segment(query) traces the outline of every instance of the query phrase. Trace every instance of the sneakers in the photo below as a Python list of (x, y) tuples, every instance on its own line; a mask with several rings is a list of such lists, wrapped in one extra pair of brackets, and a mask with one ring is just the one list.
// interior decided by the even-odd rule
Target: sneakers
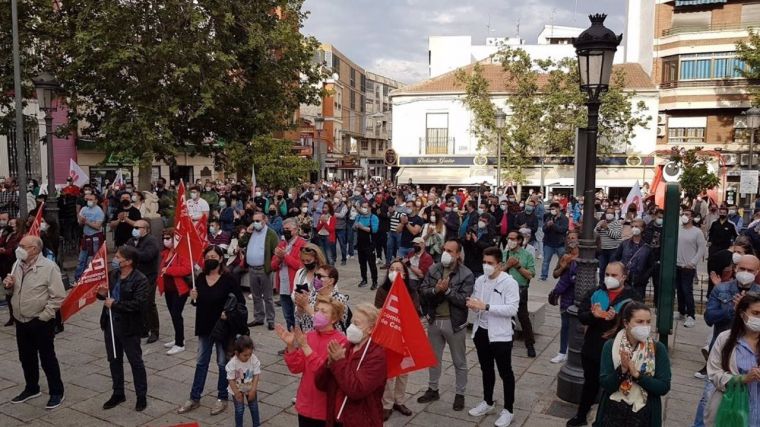
[(558, 353), (555, 357), (550, 360), (551, 363), (557, 364), (565, 362), (567, 359), (567, 354), (562, 353)]
[(27, 390), (24, 390), (17, 396), (12, 399), (11, 398), (11, 403), (16, 404), (22, 403), (34, 398), (41, 396), (41, 392), (37, 391), (38, 392), (31, 392)]
[(125, 396), (112, 395), (109, 399), (109, 400), (105, 402), (102, 406), (103, 410), (109, 410), (126, 401)]
[(227, 401), (225, 400), (217, 399), (214, 405), (211, 409), (210, 414), (213, 415), (217, 415), (221, 413), (226, 409), (227, 405)]
[(61, 405), (61, 404), (64, 400), (64, 395), (51, 395), (45, 407), (45, 408), (49, 410), (54, 409)]
[(694, 317), (688, 316), (687, 316), (685, 321), (684, 323), (684, 327), (687, 328), (691, 328), (695, 326), (695, 321)]
[(176, 341), (172, 340), (171, 341), (164, 343), (164, 347), (168, 349), (171, 348), (175, 346), (175, 342)]
[(513, 414), (508, 411), (507, 409), (503, 409), (500, 414), (499, 418), (495, 421), (494, 425), (498, 427), (505, 427), (510, 425), (513, 419)]
[(199, 401), (197, 401), (190, 399), (192, 400), (188, 400), (180, 406), (177, 410), (177, 414), (182, 414), (187, 413), (195, 409), (197, 409), (200, 405)]
[(684, 320), (685, 318), (683, 314), (676, 312), (673, 316), (674, 320)]
[(174, 355), (179, 353), (185, 351), (185, 347), (184, 346), (180, 346), (174, 345), (165, 353), (168, 355)]
[(468, 411), (469, 415), (476, 417), (480, 417), (487, 414), (491, 413), (494, 409), (494, 405), (489, 405), (486, 401), (482, 401), (475, 407)]
[(148, 344), (150, 344), (158, 341), (159, 338), (157, 334), (153, 333), (151, 333), (148, 338), (146, 342)]
[(422, 396), (417, 399), (418, 404), (419, 403), (427, 403), (439, 400), (440, 396), (438, 390), (433, 390), (429, 388), (428, 388)]
[(458, 394), (456, 394), (452, 408), (455, 411), (460, 411), (464, 409), (465, 401), (464, 395)]
[(358, 285), (359, 288), (362, 288), (367, 286), (369, 284), (365, 281), (361, 281)]
[(707, 377), (706, 366), (694, 373), (694, 377), (700, 379), (704, 379)]
[(530, 358), (535, 358), (537, 355), (535, 350), (534, 345), (530, 344), (531, 345), (526, 345), (527, 351), (527, 356)]

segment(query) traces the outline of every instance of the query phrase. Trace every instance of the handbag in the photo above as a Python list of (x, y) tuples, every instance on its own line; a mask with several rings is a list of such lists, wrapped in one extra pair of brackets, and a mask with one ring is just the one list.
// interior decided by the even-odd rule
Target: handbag
[(719, 406), (715, 421), (716, 426), (749, 426), (749, 397), (747, 385), (743, 382), (739, 376), (735, 376), (729, 382), (726, 387), (726, 391), (724, 392)]
[(637, 412), (633, 412), (632, 406), (622, 401), (618, 402), (607, 398), (606, 406), (601, 421), (601, 426), (632, 427), (644, 427), (650, 425), (651, 417), (651, 407), (647, 404), (642, 409)]
[(548, 303), (553, 306), (557, 306), (559, 302), (559, 296), (553, 289), (548, 295)]

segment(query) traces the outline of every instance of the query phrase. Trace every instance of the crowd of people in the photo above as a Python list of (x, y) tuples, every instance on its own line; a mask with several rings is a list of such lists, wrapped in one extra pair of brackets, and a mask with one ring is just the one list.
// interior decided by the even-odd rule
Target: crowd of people
[[(548, 299), (559, 308), (561, 320), (559, 351), (551, 363), (567, 361), (570, 322), (567, 310), (575, 304), (586, 331), (581, 355), (585, 380), (578, 412), (566, 425), (584, 426), (601, 390), (595, 425), (662, 425), (661, 397), (670, 390), (671, 373), (667, 348), (652, 338), (650, 307), (657, 304), (664, 211), (649, 198), (640, 206), (598, 194), (594, 211), (600, 284), (577, 301), (575, 294), (583, 200), (558, 194), (518, 193), (512, 189), (425, 188), (370, 180), (309, 183), (287, 189), (252, 187), (244, 181), (198, 181), (187, 188), (186, 212), (194, 223), (207, 221), (207, 243), (199, 263), (178, 255), (174, 213), (178, 203), (176, 186), (159, 177), (150, 191), (138, 192), (131, 183), (101, 187), (95, 183), (78, 188), (70, 182), (59, 193), (60, 216), (43, 215), (39, 238), (25, 235), (44, 194), (26, 219), (18, 217), (16, 184), (6, 183), (0, 196), (0, 272), (9, 297), (10, 325), (15, 324), (19, 354), (27, 387), (11, 401), (16, 404), (40, 396), (38, 358), (49, 381), (49, 410), (60, 405), (65, 396), (54, 348), (54, 335), (64, 330), (58, 312), (66, 291), (58, 265), (62, 242), (78, 241), (78, 258), (73, 280), (79, 279), (102, 245), (112, 239), (115, 247), (108, 284), (97, 291), (104, 304), (100, 322), (113, 381), (113, 395), (102, 405), (105, 411), (125, 402), (123, 356), (131, 365), (138, 412), (147, 407), (148, 385), (141, 347), (161, 340), (156, 293), (163, 294), (174, 332), (164, 343), (168, 357), (186, 351), (184, 316), (188, 299), (195, 312), (194, 334), (199, 343), (190, 397), (176, 411), (182, 414), (198, 409), (214, 349), (218, 373), (217, 397), (210, 414), (221, 414), (233, 400), (236, 425), (242, 425), (246, 406), (256, 426), (260, 424), (256, 390), (262, 373), (249, 328), (266, 327), (283, 341), (282, 358), (290, 371), (301, 376), (294, 402), (300, 426), (380, 425), (396, 412), (409, 417), (413, 412), (405, 405), (407, 375), (387, 379), (385, 350), (369, 339), (394, 281), (400, 276), (410, 295), (439, 364), (428, 369), (428, 388), (416, 401), (423, 404), (438, 400), (444, 348), (448, 346), (455, 373), (453, 411), (464, 411), (468, 374), (466, 343), (469, 324), (482, 375), (482, 401), (472, 404), (468, 414), (479, 418), (498, 410), (494, 395), (497, 369), (505, 396), (494, 425), (509, 426), (514, 417), (515, 381), (511, 360), (517, 320), (527, 357), (537, 357), (528, 303), (531, 282), (558, 279)], [(760, 211), (745, 228), (734, 206), (717, 205), (702, 197), (684, 201), (680, 211), (675, 288), (678, 317), (686, 328), (695, 326), (694, 283), (698, 266), (706, 259), (710, 282), (704, 320), (714, 329), (704, 350), (706, 367), (695, 375), (707, 380), (694, 425), (710, 425), (728, 383), (738, 375), (749, 387), (751, 419), (758, 420), (760, 369), (757, 364), (760, 311)], [(339, 286), (339, 268), (356, 256), (362, 281)], [(351, 304), (344, 290), (348, 285), (374, 292), (374, 303)]]

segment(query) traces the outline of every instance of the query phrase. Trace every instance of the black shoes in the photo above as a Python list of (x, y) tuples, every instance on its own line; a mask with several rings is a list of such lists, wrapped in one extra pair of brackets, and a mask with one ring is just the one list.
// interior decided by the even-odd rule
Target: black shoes
[(275, 325), (272, 321), (272, 323), (268, 323), (267, 328), (271, 331), (275, 329)]
[(376, 282), (375, 283), (374, 282), (370, 288), (372, 290), (376, 290), (378, 286)]
[(154, 333), (151, 333), (148, 338), (147, 340), (147, 344), (150, 344), (155, 342), (158, 341), (159, 337), (158, 334)]
[(147, 405), (147, 401), (146, 397), (142, 396), (144, 397), (138, 397), (137, 400), (135, 407), (135, 411), (140, 412), (141, 412), (146, 409)]
[(452, 408), (455, 411), (461, 411), (464, 409), (465, 401), (464, 395), (458, 394), (456, 394)]
[(361, 281), (358, 285), (359, 288), (362, 288), (367, 286), (368, 285), (366, 281)]
[(112, 395), (108, 401), (106, 401), (103, 405), (103, 409), (105, 410), (109, 410), (126, 401), (125, 396), (121, 395), (122, 396), (116, 395)]
[(51, 410), (56, 408), (59, 407), (64, 400), (64, 395), (50, 395), (49, 399), (45, 407), (46, 409)]
[(580, 415), (577, 415), (571, 419), (567, 421), (566, 426), (567, 427), (576, 427), (585, 426), (587, 425), (587, 421), (586, 416), (581, 417)]
[(247, 326), (250, 327), (254, 327), (263, 325), (265, 323), (262, 321), (254, 321), (247, 323)]
[(23, 390), (20, 394), (12, 399), (11, 398), (11, 403), (16, 404), (22, 403), (33, 398), (35, 398), (41, 396), (41, 391), (33, 392), (27, 390)]
[(531, 345), (526, 345), (527, 349), (527, 354), (529, 358), (536, 358), (537, 355), (535, 350), (534, 345), (530, 344)]
[(433, 390), (429, 388), (428, 388), (422, 396), (417, 399), (418, 404), (419, 403), (427, 403), (439, 400), (440, 398), (439, 392), (437, 390)]

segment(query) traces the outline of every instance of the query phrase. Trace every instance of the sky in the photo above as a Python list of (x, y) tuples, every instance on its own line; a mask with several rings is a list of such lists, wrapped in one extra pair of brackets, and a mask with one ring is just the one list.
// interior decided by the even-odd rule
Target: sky
[(331, 44), (366, 70), (407, 83), (420, 81), (428, 78), (428, 36), (472, 35), (474, 44), (485, 44), (485, 37), (512, 37), (517, 34), (519, 21), (519, 35), (529, 44), (535, 44), (537, 36), (546, 24), (574, 26), (585, 28), (590, 25), (587, 16), (591, 13), (606, 13), (608, 17), (604, 25), (622, 34), (627, 0), (476, 0), (472, 1), (446, 0), (305, 0), (304, 9), (310, 13), (304, 25), (303, 33), (317, 37), (320, 42)]

